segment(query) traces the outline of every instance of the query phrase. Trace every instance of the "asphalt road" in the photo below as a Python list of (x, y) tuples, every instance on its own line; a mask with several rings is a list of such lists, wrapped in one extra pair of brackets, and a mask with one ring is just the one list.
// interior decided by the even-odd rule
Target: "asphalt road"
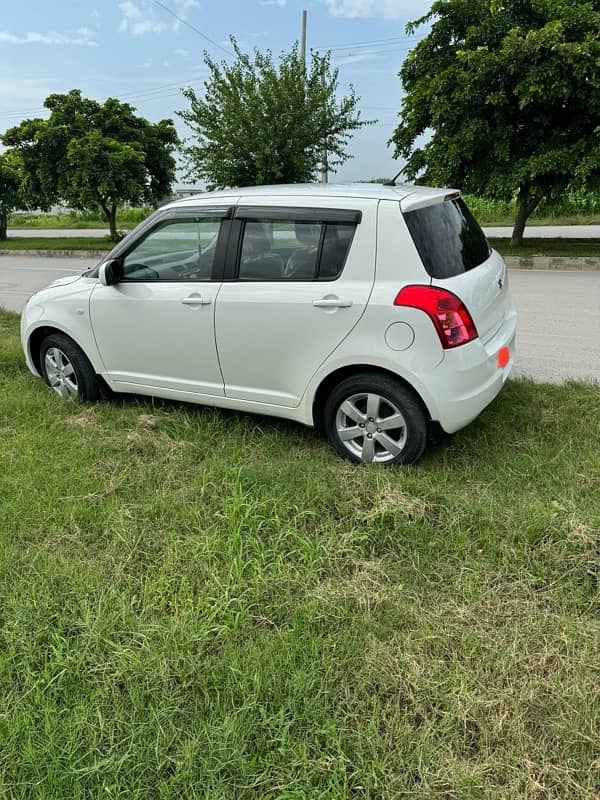
[[(572, 225), (570, 226), (527, 226), (524, 233), (525, 238), (600, 238), (600, 225)], [(484, 227), (483, 229), (487, 237), (495, 237), (500, 238), (505, 237), (510, 238), (513, 230), (509, 227)]]
[(519, 315), (515, 376), (529, 376), (540, 382), (560, 382), (572, 378), (577, 380), (586, 379), (600, 380), (600, 271), (572, 272), (525, 270), (511, 270), (509, 274), (510, 287)]
[(0, 256), (0, 306), (19, 312), (29, 296), (39, 289), (51, 282), (66, 275), (79, 274), (98, 263), (98, 259), (71, 258), (65, 259), (54, 257), (47, 258), (36, 256)]
[[(560, 237), (575, 238), (600, 238), (600, 225), (576, 225), (574, 226), (528, 226), (525, 231), (525, 237), (544, 238)], [(92, 237), (102, 238), (108, 235), (108, 229), (37, 229), (33, 228), (23, 229), (9, 228), (8, 235), (18, 237), (51, 237), (55, 238)], [(512, 232), (511, 227), (484, 227), (485, 234), (490, 237), (510, 237)]]
[(109, 233), (108, 228), (104, 229), (91, 228), (87, 229), (53, 229), (29, 228), (25, 229), (9, 228), (8, 233), (9, 238), (12, 237), (38, 238), (46, 237), (51, 238), (73, 238), (86, 237), (100, 238), (108, 236)]
[[(525, 270), (510, 270), (511, 291), (519, 312), (516, 376), (530, 376), (541, 382), (560, 382), (569, 378), (600, 380), (600, 272), (568, 272)], [(0, 305), (18, 312), (32, 293), (48, 283), (64, 275), (77, 274), (97, 263), (97, 259), (67, 259), (15, 256), (1, 256), (0, 261)]]

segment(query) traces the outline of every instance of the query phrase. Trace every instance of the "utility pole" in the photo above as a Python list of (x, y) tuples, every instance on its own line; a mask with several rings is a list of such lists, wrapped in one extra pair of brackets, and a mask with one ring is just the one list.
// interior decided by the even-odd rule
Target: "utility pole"
[[(301, 30), (300, 47), (300, 52), (304, 69), (306, 70), (307, 31), (307, 11), (303, 9), (302, 14)], [(322, 160), (320, 183), (328, 183), (328, 157), (327, 140), (325, 139), (323, 143)], [(323, 73), (323, 83), (325, 83), (325, 73)]]
[[(323, 142), (322, 161), (321, 174), (320, 181), (323, 185), (328, 183), (328, 143), (326, 137)], [(324, 65), (322, 75), (323, 85), (325, 85), (326, 76), (325, 71), (325, 67)]]
[(306, 66), (306, 46), (307, 24), (307, 11), (303, 9), (302, 14), (301, 33), (300, 48), (301, 56), (304, 67)]

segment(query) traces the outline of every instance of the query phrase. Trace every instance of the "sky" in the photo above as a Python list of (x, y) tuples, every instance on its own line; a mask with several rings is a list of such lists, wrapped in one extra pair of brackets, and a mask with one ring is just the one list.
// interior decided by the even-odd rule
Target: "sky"
[(432, 0), (19, 0), (4, 0), (0, 23), (0, 133), (30, 116), (45, 116), (43, 101), (49, 93), (80, 89), (84, 95), (101, 101), (110, 95), (129, 102), (147, 119), (173, 118), (183, 138), (190, 132), (174, 112), (187, 107), (179, 87), (191, 85), (200, 92), (207, 73), (202, 61), (204, 49), (216, 60), (229, 60), (229, 35), (234, 35), (244, 50), (271, 49), (276, 55), (299, 39), (302, 9), (308, 11), (308, 48), (319, 50), (332, 49), (333, 64), (338, 68), (341, 94), (352, 84), (359, 96), (362, 117), (378, 123), (355, 134), (349, 149), (352, 157), (331, 180), (347, 181), (394, 175), (401, 168), (387, 144), (397, 122), (402, 90), (398, 72), (408, 51), (428, 30), (423, 25), (409, 38), (404, 30), (407, 22), (426, 14)]

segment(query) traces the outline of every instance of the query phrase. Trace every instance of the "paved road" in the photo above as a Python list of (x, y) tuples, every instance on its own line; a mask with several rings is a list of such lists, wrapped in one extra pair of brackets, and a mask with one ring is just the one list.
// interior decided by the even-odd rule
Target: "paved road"
[[(600, 225), (575, 225), (571, 226), (527, 226), (524, 234), (525, 238), (600, 238)], [(484, 227), (485, 234), (489, 237), (511, 237), (513, 230), (509, 227)]]
[(57, 279), (66, 275), (80, 274), (85, 270), (98, 263), (98, 259), (70, 258), (64, 259), (54, 257), (0, 256), (0, 306), (19, 312), (30, 295), (40, 288)]
[[(522, 270), (510, 270), (511, 290), (519, 312), (518, 353), (515, 375), (528, 375), (539, 381), (557, 382), (570, 378), (600, 380), (600, 272), (565, 272)], [(0, 260), (0, 304), (18, 312), (27, 299), (35, 290), (64, 275), (77, 274), (96, 263), (95, 259), (67, 259), (15, 256), (2, 256)]]
[(519, 313), (519, 325), (517, 337), (517, 358), (515, 376), (530, 376), (539, 382), (561, 382), (569, 378), (600, 380), (600, 271), (570, 272), (526, 270), (510, 270), (509, 278), (512, 294)]
[(108, 229), (45, 229), (29, 228), (25, 229), (9, 228), (8, 233), (8, 237), (17, 237), (36, 238), (40, 237), (59, 238), (68, 238), (89, 237), (100, 238), (108, 236)]
[[(600, 225), (581, 225), (577, 226), (528, 226), (525, 231), (525, 237), (536, 237), (547, 238), (556, 237), (579, 238), (600, 238)], [(21, 229), (12, 228), (8, 231), (9, 236), (28, 237), (65, 237), (69, 238), (76, 237), (104, 237), (108, 235), (107, 229)], [(511, 227), (483, 227), (486, 235), (492, 237), (510, 237), (512, 232)]]

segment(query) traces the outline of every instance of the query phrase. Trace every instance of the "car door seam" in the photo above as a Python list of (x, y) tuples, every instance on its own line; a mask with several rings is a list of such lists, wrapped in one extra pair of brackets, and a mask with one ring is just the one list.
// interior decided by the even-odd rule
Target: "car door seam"
[(377, 266), (379, 222), (379, 207), (381, 201), (377, 201), (377, 205), (375, 211), (375, 237), (374, 260), (371, 286), (361, 314), (343, 338), (339, 342), (322, 360), (314, 371), (306, 385), (298, 404), (293, 408), (299, 408), (305, 400), (306, 394), (316, 375), (322, 367), (341, 346), (356, 328), (362, 319), (366, 312), (375, 287), (377, 271)]

